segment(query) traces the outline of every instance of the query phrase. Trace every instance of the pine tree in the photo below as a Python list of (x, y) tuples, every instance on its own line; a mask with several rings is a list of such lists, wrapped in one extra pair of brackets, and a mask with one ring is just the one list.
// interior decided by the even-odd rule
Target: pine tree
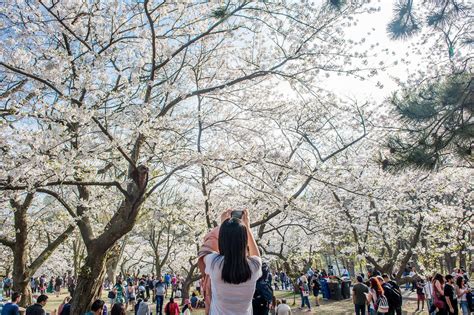
[(454, 162), (467, 163), (468, 167), (472, 167), (473, 158), (472, 153), (472, 148), (474, 136), (474, 123), (473, 119), (474, 99), (474, 76), (470, 73), (462, 73), (449, 76), (441, 81), (434, 81), (425, 83), (415, 88), (408, 88), (394, 94), (390, 101), (395, 107), (402, 124), (401, 132), (396, 135), (390, 137), (387, 144), (391, 153), (390, 157), (382, 161), (383, 169), (397, 170), (408, 167), (412, 167), (433, 170), (449, 161)]

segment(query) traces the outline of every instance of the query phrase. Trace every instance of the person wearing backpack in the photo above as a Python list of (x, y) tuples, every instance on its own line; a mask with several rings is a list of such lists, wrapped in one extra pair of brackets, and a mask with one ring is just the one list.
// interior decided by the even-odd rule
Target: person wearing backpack
[(314, 273), (311, 279), (311, 286), (313, 294), (315, 298), (315, 304), (316, 306), (320, 306), (319, 301), (319, 291), (321, 290), (321, 286), (319, 281), (319, 277), (317, 273)]
[(268, 279), (269, 271), (268, 267), (264, 262), (262, 265), (262, 276), (257, 280), (254, 295), (252, 301), (253, 315), (268, 315), (270, 307), (273, 297), (273, 290), (270, 283), (266, 280)]
[(402, 296), (401, 291), (397, 283), (389, 278), (388, 274), (382, 274), (383, 281), (382, 286), (385, 295), (388, 301), (389, 309), (388, 315), (402, 315)]
[(8, 276), (6, 276), (3, 281), (3, 288), (5, 295), (5, 297), (10, 297), (11, 293), (12, 285), (12, 279)]
[(371, 277), (370, 280), (370, 288), (369, 299), (370, 305), (369, 309), (370, 311), (370, 315), (376, 315), (387, 314), (389, 310), (388, 300), (384, 294), (384, 291), (381, 284), (382, 281), (377, 278), (379, 277)]

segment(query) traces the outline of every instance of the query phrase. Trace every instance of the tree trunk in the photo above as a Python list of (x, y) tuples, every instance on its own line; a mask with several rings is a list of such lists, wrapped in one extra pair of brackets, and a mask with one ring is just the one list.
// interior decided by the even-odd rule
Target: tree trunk
[(25, 307), (31, 304), (31, 292), (29, 285), (28, 254), (28, 230), (26, 214), (29, 207), (33, 199), (33, 194), (29, 193), (22, 204), (21, 204), (11, 198), (10, 203), (15, 210), (14, 214), (15, 238), (15, 242), (11, 249), (12, 249), (14, 258), (13, 263), (13, 272), (12, 276), (13, 280), (13, 291), (17, 291), (22, 293), (22, 297), (20, 302), (20, 306)]
[(71, 314), (76, 314), (78, 315), (86, 313), (89, 309), (94, 300), (100, 298), (105, 274), (105, 270), (106, 253), (96, 252), (87, 256), (78, 276), (77, 286), (74, 293), (71, 311)]
[(182, 297), (182, 301), (181, 304), (184, 305), (184, 300), (189, 299), (189, 295), (190, 289), (192, 284), (200, 278), (200, 276), (195, 276), (194, 274), (198, 265), (197, 262), (196, 264), (192, 264), (183, 283)]
[(82, 239), (78, 238), (77, 238), (72, 241), (73, 256), (73, 274), (75, 278), (76, 280), (77, 278), (84, 258), (85, 250), (85, 246), (83, 243)]
[[(30, 280), (30, 275), (26, 266), (22, 264), (18, 262), (13, 266), (13, 291), (17, 292), (21, 292), (22, 296), (19, 306), (26, 307), (32, 304), (32, 294), (31, 289), (29, 284)], [(17, 257), (15, 254), (15, 258)]]
[(353, 279), (355, 276), (355, 262), (353, 258), (350, 258), (346, 260), (346, 267), (350, 274)]
[(288, 262), (289, 261), (284, 260), (286, 261), (283, 261), (283, 267), (285, 272), (288, 277), (291, 277), (292, 273), (290, 265)]
[(106, 262), (106, 274), (109, 281), (113, 286), (116, 282), (116, 278), (117, 268), (121, 259), (122, 258), (127, 241), (127, 237), (126, 235), (120, 245), (117, 244), (109, 251), (110, 253)]
[(442, 257), (439, 257), (439, 262), (441, 274), (444, 275), (445, 273), (445, 269), (444, 262)]
[(445, 256), (445, 260), (447, 271), (447, 273), (451, 273), (452, 271), (455, 267), (455, 262), (456, 258), (451, 256), (451, 253), (445, 253), (444, 256)]
[[(25, 307), (31, 304), (31, 292), (29, 284), (29, 272), (27, 264), (28, 251), (27, 246), (27, 233), (18, 232), (17, 234), (16, 243), (13, 250), (14, 251), (14, 255), (13, 272), (12, 276), (13, 280), (13, 291), (20, 292), (22, 293), (22, 297), (19, 306)], [(22, 235), (17, 235), (21, 233)]]

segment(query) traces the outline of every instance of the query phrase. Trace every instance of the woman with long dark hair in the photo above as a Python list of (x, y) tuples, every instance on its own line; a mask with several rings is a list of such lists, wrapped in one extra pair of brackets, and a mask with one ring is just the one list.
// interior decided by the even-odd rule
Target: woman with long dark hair
[(212, 296), (209, 315), (252, 315), (252, 299), (255, 288), (256, 282), (262, 275), (261, 267), (262, 263), (257, 245), (251, 231), (250, 226), (248, 210), (243, 210), (242, 219), (231, 217), (231, 211), (227, 210), (221, 216), (221, 223), (218, 236), (218, 244), (219, 252), (213, 252), (208, 254), (204, 257), (205, 269), (205, 273), (209, 276), (211, 283), (211, 294)]
[(111, 310), (111, 315), (125, 315), (126, 313), (125, 305), (121, 303), (118, 303), (114, 304)]
[(446, 305), (444, 295), (444, 288), (445, 282), (443, 276), (440, 274), (436, 274), (433, 279), (433, 299), (436, 310), (436, 314), (443, 315), (447, 314), (446, 313)]

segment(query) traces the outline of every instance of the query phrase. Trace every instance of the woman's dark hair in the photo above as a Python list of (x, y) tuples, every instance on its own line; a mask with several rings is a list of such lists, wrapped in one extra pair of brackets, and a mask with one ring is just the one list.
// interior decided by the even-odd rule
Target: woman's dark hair
[(268, 277), (268, 275), (270, 271), (267, 264), (266, 263), (262, 263), (262, 276), (257, 280), (266, 280)]
[(456, 283), (459, 288), (462, 288), (462, 283), (464, 280), (464, 278), (463, 277), (459, 277), (456, 279)]
[(103, 307), (105, 303), (103, 300), (97, 299), (99, 300), (95, 300), (91, 306), (91, 309), (94, 313), (95, 312), (99, 310), (103, 309)]
[(252, 274), (247, 257), (247, 245), (248, 243), (247, 228), (242, 224), (240, 219), (232, 218), (224, 221), (221, 225), (219, 231), (218, 243), (220, 254), (213, 262), (213, 264), (220, 260), (221, 265), (223, 261), (222, 274), (222, 278), (224, 282), (234, 284), (239, 284), (247, 281), (251, 278)]
[(437, 273), (434, 277), (433, 282), (437, 280), (438, 281), (439, 281), (442, 286), (445, 282), (443, 276), (441, 274)]
[(125, 315), (125, 308), (123, 304), (121, 303), (118, 303), (114, 304), (111, 310), (111, 315)]

